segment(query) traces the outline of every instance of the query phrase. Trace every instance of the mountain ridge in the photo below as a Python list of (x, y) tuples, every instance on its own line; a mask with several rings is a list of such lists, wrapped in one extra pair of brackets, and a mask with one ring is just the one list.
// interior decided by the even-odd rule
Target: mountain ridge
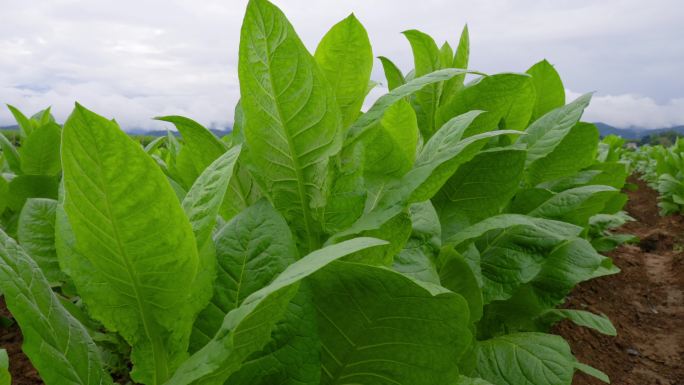
[(684, 136), (684, 125), (664, 128), (643, 128), (639, 127), (625, 128), (619, 128), (600, 122), (595, 123), (599, 131), (601, 137), (604, 137), (608, 135), (617, 135), (630, 140), (639, 140), (647, 136), (660, 134), (672, 131)]

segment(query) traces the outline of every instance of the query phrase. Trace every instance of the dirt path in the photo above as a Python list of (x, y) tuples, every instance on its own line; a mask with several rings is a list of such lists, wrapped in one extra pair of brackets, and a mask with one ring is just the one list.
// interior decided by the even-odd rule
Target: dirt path
[[(578, 358), (606, 372), (611, 378), (613, 385), (684, 385), (684, 218), (680, 216), (659, 217), (657, 206), (657, 193), (635, 177), (629, 181), (638, 185), (638, 189), (629, 193), (629, 202), (626, 209), (636, 221), (626, 225), (619, 231), (639, 236), (639, 244), (621, 246), (610, 254), (622, 270), (620, 274), (591, 281), (581, 285), (574, 290), (567, 306), (606, 314), (614, 323), (618, 331), (616, 338), (601, 335), (590, 330), (563, 323), (557, 327), (557, 332), (567, 338)], [(602, 383), (590, 377), (578, 374), (573, 385), (593, 385)]]

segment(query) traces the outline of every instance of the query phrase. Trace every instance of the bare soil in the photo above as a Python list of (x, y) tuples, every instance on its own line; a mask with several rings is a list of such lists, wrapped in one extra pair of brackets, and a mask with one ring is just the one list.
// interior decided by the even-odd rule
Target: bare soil
[[(7, 351), (9, 359), (9, 368), (12, 378), (12, 384), (23, 385), (32, 385), (43, 384), (37, 372), (22, 351), (21, 346), (23, 339), (17, 324), (15, 323), (7, 327), (0, 326), (0, 347)], [(11, 315), (6, 308), (4, 298), (0, 296), (0, 317), (5, 317), (11, 320)]]
[[(657, 192), (651, 189), (642, 181), (632, 176), (629, 181), (639, 187), (636, 191), (628, 191), (629, 199), (626, 210), (637, 220), (622, 227), (618, 232), (634, 234), (640, 239), (638, 244), (624, 245), (609, 254), (623, 271), (619, 274), (583, 283), (573, 291), (566, 306), (570, 308), (584, 309), (607, 315), (614, 323), (618, 331), (618, 337), (610, 337), (564, 322), (556, 326), (556, 332), (567, 339), (578, 359), (603, 371), (609, 375), (613, 384), (622, 385), (684, 385), (684, 216), (659, 217), (657, 205)], [(595, 385), (603, 383), (581, 373), (576, 375), (573, 385)]]

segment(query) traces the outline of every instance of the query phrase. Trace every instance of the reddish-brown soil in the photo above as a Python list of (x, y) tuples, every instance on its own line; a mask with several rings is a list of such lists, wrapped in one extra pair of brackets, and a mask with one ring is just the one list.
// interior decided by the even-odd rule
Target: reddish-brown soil
[[(585, 283), (576, 288), (570, 297), (567, 306), (571, 308), (584, 309), (605, 314), (612, 320), (618, 331), (618, 337), (610, 337), (563, 322), (555, 330), (567, 339), (579, 360), (592, 365), (608, 374), (615, 385), (684, 385), (684, 218), (680, 216), (659, 217), (657, 206), (657, 193), (635, 177), (629, 181), (639, 186), (637, 190), (628, 192), (630, 200), (625, 210), (637, 220), (626, 225), (618, 231), (636, 235), (640, 240), (638, 244), (621, 246), (610, 254), (616, 265), (622, 269), (621, 274), (601, 278)], [(581, 373), (575, 377), (574, 385), (594, 385), (603, 383)]]
[[(10, 366), (9, 367), (12, 378), (12, 383), (19, 385), (31, 385), (44, 384), (33, 367), (28, 359), (21, 350), (22, 336), (17, 324), (15, 323), (7, 327), (0, 326), (0, 347), (6, 350), (8, 354)], [(4, 298), (0, 297), (0, 317), (12, 318), (6, 308)]]

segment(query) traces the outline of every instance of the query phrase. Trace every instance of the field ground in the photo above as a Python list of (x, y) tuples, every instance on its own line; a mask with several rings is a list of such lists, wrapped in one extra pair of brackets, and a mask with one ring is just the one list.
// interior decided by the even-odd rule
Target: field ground
[[(601, 335), (591, 330), (564, 323), (557, 325), (556, 332), (567, 338), (579, 360), (605, 371), (616, 385), (684, 385), (684, 216), (659, 217), (657, 207), (657, 193), (632, 176), (630, 182), (638, 185), (638, 190), (628, 192), (630, 199), (626, 209), (637, 221), (626, 225), (619, 231), (636, 235), (640, 238), (639, 244), (622, 246), (610, 254), (623, 273), (587, 282), (576, 288), (567, 304), (569, 308), (584, 309), (606, 314), (614, 323), (618, 331), (617, 338)], [(42, 383), (37, 374), (20, 350), (21, 336), (17, 325), (0, 328), (0, 345), (7, 350), (10, 358), (10, 368), (15, 384), (33, 385)], [(579, 373), (574, 380), (574, 385), (594, 385), (602, 382)], [(9, 317), (4, 301), (0, 300), (0, 316)]]
[[(36, 371), (21, 350), (22, 336), (18, 326), (15, 322), (10, 326), (0, 326), (0, 347), (6, 349), (9, 358), (10, 370), (12, 377), (12, 383), (18, 385), (30, 385), (43, 384)], [(10, 318), (11, 316), (5, 305), (4, 298), (0, 298), (0, 317)]]
[[(583, 309), (606, 314), (618, 329), (618, 337), (605, 336), (588, 329), (562, 323), (555, 330), (569, 341), (578, 359), (602, 370), (610, 376), (613, 384), (622, 385), (684, 385), (684, 216), (659, 217), (657, 205), (657, 192), (651, 189), (643, 182), (632, 177), (629, 182), (639, 185), (637, 190), (628, 192), (630, 200), (625, 210), (637, 220), (626, 225), (619, 231), (639, 236), (639, 244), (621, 246), (610, 254), (622, 272), (617, 275), (606, 277), (583, 283), (574, 290), (568, 303), (569, 308)], [(577, 374), (573, 385), (593, 385), (603, 383), (588, 376)]]

